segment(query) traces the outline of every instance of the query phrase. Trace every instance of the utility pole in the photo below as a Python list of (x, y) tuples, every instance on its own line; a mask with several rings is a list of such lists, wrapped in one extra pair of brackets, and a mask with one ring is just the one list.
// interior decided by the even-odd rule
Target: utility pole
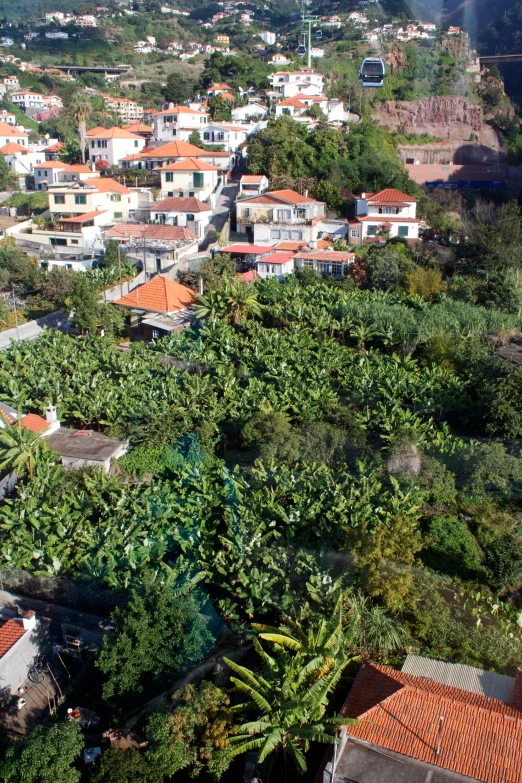
[(17, 311), (16, 299), (14, 285), (12, 289), (13, 301), (14, 309), (15, 321), (16, 327), (17, 339), (20, 340), (19, 331), (19, 327)]
[[(319, 17), (317, 16), (307, 15), (305, 9), (305, 4), (304, 0), (302, 0), (302, 16), (303, 30), (307, 38), (307, 65), (310, 69), (312, 59), (311, 55), (312, 41), (312, 24), (317, 23)], [(306, 31), (306, 27), (308, 27), (308, 31)]]
[(121, 247), (119, 241), (118, 243), (117, 250), (118, 266), (119, 270), (120, 292), (120, 296), (123, 297), (122, 282), (121, 261)]
[(146, 240), (144, 231), (142, 235), (143, 241), (143, 255), (144, 277), (144, 281), (146, 284), (147, 280), (147, 272), (146, 251)]

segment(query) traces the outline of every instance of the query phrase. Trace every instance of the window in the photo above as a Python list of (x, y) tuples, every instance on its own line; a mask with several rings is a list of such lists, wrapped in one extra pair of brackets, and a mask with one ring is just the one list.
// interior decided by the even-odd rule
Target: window
[(290, 115), (290, 109), (287, 107), (283, 107), (282, 112), (282, 114), (286, 115)]
[(79, 240), (77, 239), (71, 239), (71, 244), (73, 245), (77, 245), (79, 244)]
[(194, 191), (189, 191), (188, 196), (190, 197), (194, 197), (195, 195)]
[(193, 172), (193, 187), (196, 188), (202, 188), (204, 185), (204, 176), (202, 172)]
[(200, 124), (205, 124), (207, 120), (207, 118), (205, 117), (201, 117), (200, 120)]
[(54, 203), (57, 204), (65, 204), (65, 195), (54, 195)]
[(121, 202), (121, 195), (119, 194), (110, 194), (110, 200), (113, 202)]
[(67, 244), (67, 239), (63, 238), (54, 237), (50, 237), (50, 242), (52, 246), (66, 246)]
[(354, 237), (360, 237), (360, 231), (357, 229), (352, 229), (350, 233), (351, 236)]
[(223, 132), (218, 132), (218, 139), (219, 141), (223, 141), (225, 137)]
[(377, 226), (373, 225), (369, 225), (371, 226), (368, 226), (367, 233), (368, 236), (376, 236), (377, 234)]
[(186, 216), (187, 222), (192, 222), (196, 219), (195, 218), (194, 214), (187, 213), (187, 218)]
[(108, 144), (107, 140), (98, 140), (97, 144), (98, 148), (107, 148)]
[(68, 269), (72, 269), (72, 264), (68, 263), (69, 264), (65, 264), (65, 268)]
[(159, 337), (159, 332), (157, 329), (153, 329), (152, 332), (152, 339), (158, 339)]
[(402, 237), (407, 237), (409, 234), (409, 226), (405, 225), (407, 226), (399, 226), (398, 235)]
[(48, 170), (44, 171), (44, 176), (47, 177), (48, 175), (48, 171), (46, 171)]
[(388, 206), (384, 206), (386, 207), (379, 207), (379, 214), (396, 214), (396, 208)]
[(243, 216), (246, 217), (250, 217), (251, 215), (251, 209), (249, 208), (245, 208), (243, 212)]
[(204, 132), (203, 137), (204, 140), (207, 141), (210, 139), (210, 133), (208, 132)]
[[(75, 204), (79, 204), (84, 205), (86, 204), (86, 195), (77, 195), (79, 194), (75, 195)], [(61, 202), (59, 203), (65, 203), (65, 201)]]
[(95, 141), (91, 141), (91, 147), (92, 149), (96, 147), (96, 143)]
[(123, 214), (122, 212), (114, 212), (114, 218), (122, 218)]
[(168, 191), (167, 194), (168, 197), (173, 197), (173, 191)]
[(271, 239), (279, 239), (281, 238), (281, 234), (280, 230), (271, 230), (271, 235), (270, 233)]
[(290, 240), (291, 238), (291, 232), (287, 230), (282, 230), (281, 233), (281, 239), (284, 240)]
[(298, 241), (302, 240), (303, 236), (301, 231), (292, 231), (291, 234), (291, 239), (294, 241)]
[(175, 136), (177, 135), (177, 132), (175, 128), (173, 128), (172, 131), (172, 135)]
[(137, 148), (138, 146), (138, 140), (135, 140), (134, 143), (134, 147)]
[(291, 218), (291, 211), (289, 210), (278, 209), (277, 212), (277, 219), (280, 220), (290, 220)]
[(341, 276), (343, 273), (343, 264), (334, 263), (330, 266), (332, 266), (332, 274), (337, 276)]

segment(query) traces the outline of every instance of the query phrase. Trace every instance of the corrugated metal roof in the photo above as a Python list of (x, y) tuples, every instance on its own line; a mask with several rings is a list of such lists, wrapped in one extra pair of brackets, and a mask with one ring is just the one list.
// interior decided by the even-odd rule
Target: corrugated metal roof
[(511, 703), (515, 684), (515, 678), (461, 664), (438, 660), (412, 654), (408, 654), (402, 668), (402, 672), (428, 679), (473, 693), (500, 700), (507, 703)]

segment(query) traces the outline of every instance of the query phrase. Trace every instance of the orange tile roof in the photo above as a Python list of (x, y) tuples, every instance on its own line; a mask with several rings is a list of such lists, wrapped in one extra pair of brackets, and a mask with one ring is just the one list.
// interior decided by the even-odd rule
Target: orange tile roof
[(393, 202), (407, 202), (412, 203), (418, 200), (396, 189), (388, 188), (374, 194), (367, 194), (367, 199), (370, 203)]
[(232, 93), (225, 91), (219, 94), (219, 95), (223, 100), (228, 101), (235, 101), (235, 97)]
[(122, 128), (117, 127), (113, 127), (109, 129), (97, 130), (96, 134), (92, 132), (94, 131), (89, 132), (89, 138), (106, 139), (112, 139), (114, 138), (136, 140), (142, 138), (129, 131)]
[(298, 99), (298, 98), (294, 96), (283, 100), (277, 105), (287, 107), (291, 106), (297, 108), (304, 109), (308, 109), (307, 105)]
[(23, 428), (36, 433), (41, 432), (49, 428), (50, 424), (46, 419), (36, 414), (30, 413), (24, 416), (21, 420), (21, 425)]
[(113, 304), (154, 312), (171, 313), (188, 308), (197, 302), (197, 295), (194, 291), (168, 278), (157, 276), (148, 282), (134, 289), (127, 295), (114, 301)]
[(75, 223), (80, 224), (91, 220), (98, 216), (107, 212), (107, 210), (103, 210), (101, 211), (93, 211), (72, 217), (68, 217), (60, 218), (59, 222), (70, 223)]
[(152, 212), (174, 212), (176, 211), (194, 213), (212, 211), (212, 207), (208, 204), (205, 203), (194, 197), (167, 197), (161, 201), (153, 204), (148, 208)]
[(101, 126), (97, 126), (87, 131), (86, 135), (89, 139), (92, 136), (96, 136), (96, 133), (107, 130), (103, 127)]
[(348, 735), (372, 744), (485, 783), (522, 783), (522, 712), (504, 702), (443, 684), (421, 677), (399, 672), (388, 667), (365, 663), (360, 669), (342, 711), (342, 716), (359, 719), (359, 726), (348, 726)]
[(295, 258), (303, 259), (307, 259), (321, 261), (330, 261), (338, 263), (341, 263), (349, 261), (355, 257), (355, 253), (347, 251), (312, 250), (307, 251), (309, 252), (298, 252)]
[[(118, 192), (124, 194), (128, 194), (132, 192), (120, 183), (111, 178), (96, 178), (95, 182), (92, 183), (92, 187), (99, 192)], [(90, 187), (91, 185), (90, 181), (89, 183)]]
[(190, 114), (195, 114), (203, 116), (204, 112), (198, 111), (185, 106), (178, 105), (168, 109), (164, 110), (156, 113), (155, 116), (167, 114), (177, 114), (181, 113)]
[(218, 84), (214, 84), (210, 87), (208, 88), (207, 92), (211, 92), (217, 90), (233, 90), (233, 88), (229, 85), (225, 83), (220, 83)]
[(276, 246), (276, 250), (286, 251), (290, 251), (297, 252), (302, 250), (308, 246), (305, 242), (295, 241), (280, 241)]
[(283, 265), (294, 258), (294, 254), (290, 252), (291, 253), (280, 252), (276, 252), (269, 255), (263, 257), (259, 259), (258, 263), (267, 263), (279, 265)]
[(283, 199), (292, 203), (297, 204), (312, 202), (317, 200), (304, 195), (302, 195), (290, 189), (283, 189), (268, 192), (274, 197)]
[[(85, 164), (71, 164), (67, 165), (67, 172), (88, 173), (95, 174), (89, 166)], [(43, 165), (45, 164), (40, 164)]]
[(160, 171), (191, 171), (195, 170), (200, 171), (218, 171), (219, 167), (203, 161), (200, 161), (195, 158), (190, 157), (183, 160), (161, 167)]
[(153, 129), (152, 127), (139, 122), (126, 125), (121, 129), (135, 133), (152, 133)]
[(64, 162), (56, 160), (49, 161), (45, 161), (41, 163), (35, 165), (34, 168), (50, 169), (53, 168), (68, 169), (70, 168), (68, 164)]
[(22, 152), (26, 154), (28, 153), (28, 149), (25, 147), (15, 142), (9, 142), (0, 148), (0, 152), (4, 155), (9, 154), (14, 154), (18, 152)]
[(8, 619), (0, 628), (0, 658), (4, 656), (13, 646), (26, 632), (21, 622), (19, 623), (12, 619)]
[(200, 148), (187, 142), (181, 141), (172, 141), (155, 148), (143, 152), (144, 157), (163, 158), (161, 157), (172, 158), (196, 157), (203, 155), (210, 155)]
[(241, 182), (250, 183), (260, 183), (265, 177), (265, 175), (243, 175), (241, 178)]
[(109, 229), (105, 234), (106, 238), (136, 239), (147, 238), (152, 240), (177, 242), (188, 240), (196, 240), (197, 236), (186, 227), (161, 224), (130, 224), (119, 224)]

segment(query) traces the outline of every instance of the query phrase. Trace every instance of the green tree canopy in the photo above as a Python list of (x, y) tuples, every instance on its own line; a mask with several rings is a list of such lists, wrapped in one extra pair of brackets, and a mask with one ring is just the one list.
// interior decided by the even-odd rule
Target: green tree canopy
[(50, 726), (39, 725), (26, 739), (13, 743), (7, 750), (4, 761), (0, 764), (0, 775), (5, 783), (79, 783), (81, 776), (80, 770), (75, 766), (84, 746), (84, 739), (79, 726), (71, 722), (61, 722)]

